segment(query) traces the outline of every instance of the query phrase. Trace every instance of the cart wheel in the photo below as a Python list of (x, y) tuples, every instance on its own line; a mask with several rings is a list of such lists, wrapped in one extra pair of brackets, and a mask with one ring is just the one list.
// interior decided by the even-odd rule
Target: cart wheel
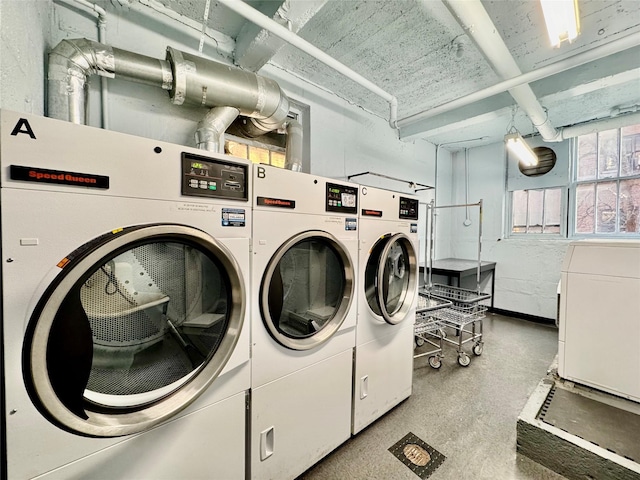
[(461, 352), (458, 357), (458, 361), (459, 365), (465, 367), (469, 366), (470, 362), (470, 358), (466, 353), (462, 352)]
[(424, 345), (425, 341), (422, 337), (416, 336), (415, 337), (415, 345), (416, 347), (420, 347)]
[(442, 365), (441, 358), (437, 355), (433, 355), (435, 356), (430, 356), (428, 360), (430, 366), (435, 369), (439, 369)]
[(483, 351), (483, 343), (479, 342), (473, 346), (473, 353), (477, 356), (478, 356), (482, 355)]

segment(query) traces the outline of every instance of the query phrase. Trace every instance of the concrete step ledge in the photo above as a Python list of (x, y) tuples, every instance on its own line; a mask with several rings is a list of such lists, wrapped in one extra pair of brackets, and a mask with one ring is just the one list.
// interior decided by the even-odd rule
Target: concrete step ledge
[(543, 378), (529, 398), (517, 421), (517, 452), (572, 480), (640, 480), (640, 465), (628, 459), (544, 422), (537, 418), (540, 411), (551, 389), (556, 385), (557, 380), (551, 372), (547, 377)]

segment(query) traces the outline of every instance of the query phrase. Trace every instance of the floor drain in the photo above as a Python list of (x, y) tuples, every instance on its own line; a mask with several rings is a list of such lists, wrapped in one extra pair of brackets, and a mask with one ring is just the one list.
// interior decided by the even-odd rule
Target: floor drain
[(399, 460), (419, 477), (424, 480), (431, 476), (434, 471), (443, 463), (446, 457), (412, 433), (409, 433), (388, 450)]

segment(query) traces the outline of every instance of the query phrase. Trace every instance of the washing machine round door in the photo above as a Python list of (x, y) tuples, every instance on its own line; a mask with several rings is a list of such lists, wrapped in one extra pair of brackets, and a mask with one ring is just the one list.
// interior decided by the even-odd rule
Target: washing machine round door
[(374, 314), (380, 317), (386, 322), (393, 325), (398, 324), (405, 319), (415, 299), (417, 286), (417, 269), (416, 252), (409, 238), (404, 234), (389, 235), (380, 238), (371, 249), (365, 270), (365, 294), (367, 302)]
[(353, 298), (354, 288), (354, 269), (350, 256), (343, 245), (331, 234), (321, 231), (308, 231), (291, 238), (280, 247), (269, 263), (262, 278), (260, 297), (260, 307), (264, 324), (273, 338), (282, 345), (292, 350), (307, 350), (318, 346), (330, 339), (340, 327), (346, 317)]
[(58, 264), (61, 271), (39, 301), (30, 319), (23, 351), (23, 368), (26, 385), (34, 403), (47, 418), (63, 429), (83, 435), (101, 437), (119, 436), (144, 431), (174, 415), (188, 405), (214, 381), (232, 354), (242, 327), (245, 309), (245, 285), (239, 266), (227, 248), (204, 232), (187, 226), (157, 224), (124, 228), (104, 235), (74, 251)]

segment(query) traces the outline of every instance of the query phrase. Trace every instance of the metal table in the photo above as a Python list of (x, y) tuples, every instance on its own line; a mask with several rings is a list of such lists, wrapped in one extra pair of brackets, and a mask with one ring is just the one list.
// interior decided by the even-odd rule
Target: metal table
[[(478, 260), (471, 260), (451, 258), (434, 260), (432, 264), (432, 275), (440, 275), (448, 277), (448, 284), (452, 286), (460, 287), (460, 283), (462, 278), (470, 276), (474, 276), (477, 274)], [(491, 310), (494, 306), (495, 276), (495, 271), (496, 263), (492, 262), (482, 261), (480, 270), (481, 274), (484, 272), (491, 272)], [(456, 284), (452, 285), (453, 278), (457, 280)]]

